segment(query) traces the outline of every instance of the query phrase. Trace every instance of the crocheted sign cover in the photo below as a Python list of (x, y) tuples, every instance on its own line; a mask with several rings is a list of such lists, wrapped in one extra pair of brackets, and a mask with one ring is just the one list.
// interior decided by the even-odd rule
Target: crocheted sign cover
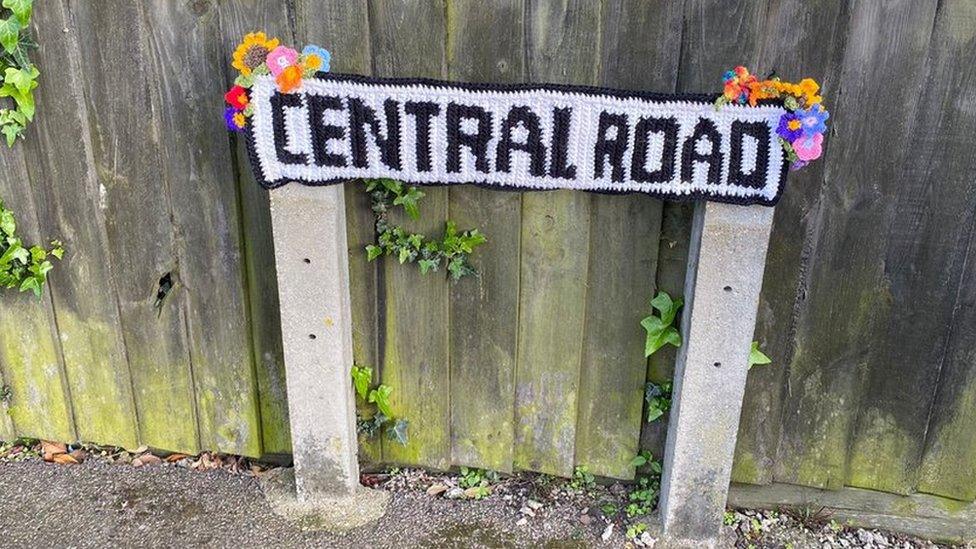
[[(759, 82), (741, 67), (727, 73), (724, 95), (660, 94), (586, 87), (542, 84), (508, 85), (455, 83), (423, 79), (390, 79), (328, 73), (328, 52), (311, 45), (301, 55), (261, 36), (264, 60), (252, 68), (234, 58), (243, 75), (228, 95), (227, 124), (232, 129), (246, 131), (248, 153), (257, 180), (268, 189), (293, 181), (309, 185), (325, 185), (360, 178), (389, 178), (420, 185), (476, 184), (503, 190), (569, 189), (610, 193), (644, 193), (670, 200), (704, 199), (730, 203), (775, 205), (784, 190), (788, 166), (799, 167), (820, 154), (826, 112), (821, 109), (815, 87), (809, 94), (798, 86), (774, 80)], [(811, 113), (805, 119), (797, 95)]]

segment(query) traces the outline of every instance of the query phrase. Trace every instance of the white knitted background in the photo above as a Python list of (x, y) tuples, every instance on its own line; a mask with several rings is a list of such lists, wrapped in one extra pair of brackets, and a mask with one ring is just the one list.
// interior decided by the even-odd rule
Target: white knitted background
[[(400, 103), (402, 170), (393, 170), (380, 161), (379, 150), (369, 137), (368, 168), (352, 167), (348, 110), (326, 112), (325, 123), (346, 127), (344, 138), (330, 142), (330, 152), (346, 156), (347, 167), (329, 167), (314, 165), (311, 134), (305, 106), (284, 108), (288, 151), (307, 154), (308, 163), (300, 166), (279, 162), (275, 151), (271, 100), (277, 89), (271, 76), (257, 76), (250, 93), (254, 111), (249, 123), (252, 134), (252, 160), (258, 179), (266, 186), (276, 186), (288, 181), (321, 184), (347, 179), (388, 177), (415, 184), (452, 184), (475, 183), (522, 190), (567, 189), (610, 192), (641, 192), (678, 200), (694, 192), (723, 201), (774, 204), (785, 182), (784, 155), (775, 130), (784, 109), (778, 106), (757, 106), (727, 105), (718, 110), (708, 101), (680, 99), (621, 98), (606, 94), (547, 89), (475, 91), (444, 84), (349, 80), (339, 75), (304, 80), (299, 93), (303, 103), (307, 94), (320, 94), (344, 98), (357, 97), (376, 112), (382, 131), (386, 129), (383, 101), (393, 99)], [(574, 180), (530, 175), (528, 153), (512, 151), (510, 174), (495, 170), (495, 149), (503, 120), (514, 106), (529, 106), (540, 118), (548, 168), (553, 108), (572, 107), (572, 116), (568, 162), (577, 167)], [(636, 121), (641, 117), (674, 117), (680, 123), (673, 179), (664, 183), (642, 183), (629, 178)], [(491, 170), (488, 174), (475, 170), (473, 154), (462, 146), (461, 173), (448, 173), (446, 157), (447, 144), (446, 113), (448, 102), (478, 106), (492, 113), (493, 133), (488, 147)], [(762, 189), (729, 185), (730, 125), (733, 121), (762, 122), (769, 126), (769, 163)], [(594, 178), (594, 152), (600, 111), (627, 115), (631, 134), (624, 164), (626, 176), (624, 182), (612, 182), (609, 162), (602, 178)], [(722, 137), (723, 166), (719, 185), (707, 184), (705, 163), (696, 164), (691, 181), (681, 181), (681, 147), (701, 118), (712, 119)], [(440, 113), (433, 118), (431, 138), (432, 172), (417, 171), (415, 117), (404, 112), (406, 101), (433, 101), (441, 106)], [(745, 137), (742, 169), (748, 173), (754, 168), (757, 146), (756, 139)], [(661, 134), (654, 134), (649, 146), (647, 169), (652, 172), (663, 147)], [(709, 152), (707, 139), (697, 145), (703, 154)], [(515, 140), (524, 139), (525, 130), (514, 131)]]

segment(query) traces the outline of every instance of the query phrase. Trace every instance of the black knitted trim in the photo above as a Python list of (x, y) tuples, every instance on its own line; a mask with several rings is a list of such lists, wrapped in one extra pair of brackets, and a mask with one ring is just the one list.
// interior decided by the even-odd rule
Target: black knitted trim
[[(621, 90), (602, 87), (540, 83), (507, 84), (454, 82), (423, 78), (389, 78), (337, 73), (317, 73), (314, 79), (389, 85), (446, 88), (454, 88), (470, 91), (501, 91), (514, 92), (543, 90), (586, 95), (601, 95), (624, 99), (637, 98), (655, 102), (674, 101), (712, 105), (722, 94), (678, 94)], [(761, 196), (730, 196), (699, 191), (681, 194), (648, 191), (588, 189), (583, 192), (612, 195), (638, 194), (651, 196), (662, 200), (685, 203), (704, 200), (729, 204), (775, 206), (786, 188), (789, 162), (784, 153), (780, 169), (780, 184), (776, 195), (771, 200)], [(247, 154), (254, 176), (260, 185), (268, 190), (280, 187), (290, 182), (295, 182), (308, 186), (325, 186), (349, 182), (349, 178), (310, 181), (286, 178), (267, 181), (260, 166), (252, 123), (248, 123), (245, 128)], [(566, 189), (543, 189), (528, 187), (511, 187), (484, 180), (474, 180), (466, 183), (496, 191), (532, 192), (560, 190)], [(432, 187), (459, 185), (463, 183), (434, 183), (403, 180), (412, 185)], [(757, 102), (758, 106), (783, 106), (783, 99), (764, 99)]]

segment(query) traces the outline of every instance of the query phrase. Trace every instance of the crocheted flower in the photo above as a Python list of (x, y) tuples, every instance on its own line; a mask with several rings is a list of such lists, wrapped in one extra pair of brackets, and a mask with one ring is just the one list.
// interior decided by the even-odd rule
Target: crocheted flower
[(285, 46), (277, 46), (267, 57), (268, 67), (273, 76), (278, 77), (287, 68), (296, 65), (298, 58), (298, 52)]
[(302, 78), (302, 69), (297, 65), (291, 65), (284, 68), (276, 77), (276, 81), (279, 91), (283, 93), (290, 93), (297, 90), (301, 86)]
[(242, 110), (247, 107), (249, 100), (246, 89), (238, 85), (234, 85), (224, 96), (226, 102), (237, 110)]
[(242, 131), (246, 123), (246, 118), (243, 113), (244, 112), (239, 111), (233, 107), (227, 107), (224, 113), (224, 118), (228, 129), (232, 131), (238, 132)]
[(799, 160), (807, 162), (814, 160), (820, 157), (822, 153), (823, 133), (817, 133), (810, 136), (801, 137), (792, 142), (792, 146)]
[(781, 116), (777, 130), (778, 135), (790, 143), (799, 138), (803, 135), (802, 123), (798, 115), (793, 112), (787, 112)]
[(324, 72), (330, 72), (330, 67), (331, 55), (329, 51), (319, 46), (313, 45), (306, 45), (301, 54), (305, 57), (305, 68), (309, 70)]
[(819, 84), (814, 80), (810, 78), (805, 78), (798, 83), (798, 91), (802, 93), (805, 101), (807, 105), (812, 105), (820, 103), (822, 99), (817, 93), (819, 90)]
[(818, 104), (816, 104), (807, 109), (795, 111), (801, 122), (804, 135), (808, 137), (812, 137), (816, 134), (823, 134), (826, 130), (826, 126), (825, 122), (829, 117), (829, 113)]
[(251, 74), (252, 71), (264, 63), (269, 53), (273, 50), (278, 47), (279, 43), (278, 39), (268, 39), (265, 33), (261, 32), (245, 34), (244, 40), (238, 45), (233, 54), (233, 59), (232, 66), (246, 76)]

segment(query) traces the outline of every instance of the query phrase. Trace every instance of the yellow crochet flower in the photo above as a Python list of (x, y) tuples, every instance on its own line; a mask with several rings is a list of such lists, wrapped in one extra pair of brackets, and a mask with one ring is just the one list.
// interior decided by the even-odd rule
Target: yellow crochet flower
[(264, 32), (258, 32), (245, 35), (244, 40), (238, 46), (234, 52), (232, 66), (246, 76), (250, 75), (253, 70), (265, 62), (267, 55), (279, 45), (279, 41), (277, 38), (269, 39)]

